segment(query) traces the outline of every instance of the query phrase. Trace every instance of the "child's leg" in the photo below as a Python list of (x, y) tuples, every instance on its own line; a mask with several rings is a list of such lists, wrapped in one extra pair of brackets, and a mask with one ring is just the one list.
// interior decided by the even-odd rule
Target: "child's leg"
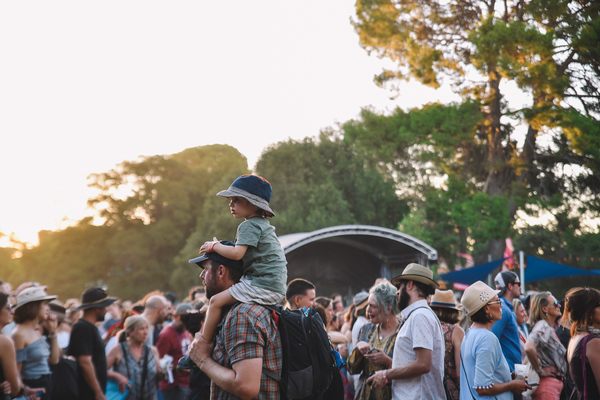
[(216, 329), (222, 317), (222, 309), (227, 306), (230, 306), (236, 303), (237, 301), (230, 293), (229, 289), (228, 289), (211, 297), (208, 307), (206, 315), (201, 334), (203, 340), (207, 342), (212, 342), (214, 339)]

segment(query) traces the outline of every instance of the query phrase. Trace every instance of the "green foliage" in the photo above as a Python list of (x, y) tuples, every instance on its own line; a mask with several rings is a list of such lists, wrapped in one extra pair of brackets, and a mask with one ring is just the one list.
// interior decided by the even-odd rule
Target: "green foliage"
[(277, 228), (278, 235), (290, 233), (311, 231), (333, 225), (352, 224), (369, 224), (395, 229), (407, 208), (405, 203), (399, 200), (395, 192), (393, 182), (385, 177), (374, 168), (369, 166), (367, 160), (350, 146), (329, 133), (322, 133), (318, 139), (308, 138), (301, 141), (293, 141), (281, 142), (264, 151), (256, 167), (258, 174), (269, 180), (273, 187), (271, 205), (276, 214), (273, 223)]

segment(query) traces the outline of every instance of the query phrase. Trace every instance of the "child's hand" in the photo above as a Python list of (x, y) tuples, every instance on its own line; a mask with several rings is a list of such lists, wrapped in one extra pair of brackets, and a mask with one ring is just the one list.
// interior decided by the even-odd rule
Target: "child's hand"
[(213, 246), (217, 243), (219, 243), (219, 240), (215, 237), (214, 236), (213, 241), (208, 241), (203, 244), (200, 249), (199, 253), (212, 252), (213, 250)]

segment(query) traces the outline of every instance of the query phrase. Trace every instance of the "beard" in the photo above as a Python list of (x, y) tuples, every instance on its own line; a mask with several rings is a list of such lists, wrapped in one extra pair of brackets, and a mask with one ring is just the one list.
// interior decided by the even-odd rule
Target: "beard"
[(399, 308), (401, 311), (405, 309), (409, 305), (410, 297), (407, 291), (405, 286), (403, 286), (400, 292), (400, 295), (398, 304)]

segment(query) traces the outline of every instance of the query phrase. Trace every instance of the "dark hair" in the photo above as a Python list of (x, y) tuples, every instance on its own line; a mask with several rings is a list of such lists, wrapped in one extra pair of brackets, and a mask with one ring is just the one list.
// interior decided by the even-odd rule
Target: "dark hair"
[(193, 335), (200, 331), (201, 326), (205, 319), (205, 311), (199, 311), (193, 310), (195, 311), (188, 311), (185, 313), (181, 314), (181, 321), (187, 331)]
[(306, 280), (301, 278), (297, 278), (289, 282), (287, 288), (285, 297), (290, 304), (292, 303), (295, 296), (301, 296), (305, 295), (308, 290), (314, 290), (315, 288), (314, 284)]
[(21, 324), (27, 321), (30, 321), (36, 319), (39, 313), (43, 303), (43, 299), (42, 301), (36, 301), (25, 304), (15, 309), (14, 313), (13, 318), (16, 324)]
[(331, 299), (324, 297), (317, 297), (315, 300), (315, 302), (322, 306), (324, 309), (328, 308), (331, 303)]
[(431, 295), (435, 294), (435, 288), (424, 283), (416, 281), (413, 281), (413, 282), (417, 289), (421, 298), (426, 298)]
[(0, 309), (4, 307), (8, 302), (9, 295), (7, 293), (1, 292), (0, 293)]
[(576, 287), (569, 290), (565, 296), (565, 314), (572, 322), (571, 335), (572, 337), (576, 335), (578, 331), (584, 330), (585, 326), (591, 326), (594, 312), (596, 307), (600, 306), (600, 293), (597, 289)]
[(323, 307), (319, 304), (316, 304), (314, 307), (317, 312), (320, 316), (326, 328), (327, 329), (328, 329), (327, 314), (327, 313)]
[(349, 304), (349, 306), (345, 313), (345, 321), (349, 323), (349, 324), (351, 330), (353, 326), (357, 319), (357, 316), (353, 315), (355, 314), (355, 306), (353, 302)]
[(487, 311), (486, 310), (486, 306), (483, 306), (483, 307), (470, 317), (471, 321), (475, 323), (476, 322), (477, 323), (486, 324), (492, 321), (492, 320), (488, 315)]
[(222, 264), (214, 260), (210, 259), (208, 259), (210, 267), (210, 271), (212, 272), (216, 269), (215, 268), (221, 265), (225, 268), (226, 268), (229, 274), (230, 279), (235, 282), (239, 282), (239, 281), (242, 276), (243, 275), (242, 270)]
[(440, 321), (445, 322), (451, 324), (455, 324), (460, 321), (459, 316), (459, 310), (447, 307), (430, 306), (431, 308), (438, 317)]

